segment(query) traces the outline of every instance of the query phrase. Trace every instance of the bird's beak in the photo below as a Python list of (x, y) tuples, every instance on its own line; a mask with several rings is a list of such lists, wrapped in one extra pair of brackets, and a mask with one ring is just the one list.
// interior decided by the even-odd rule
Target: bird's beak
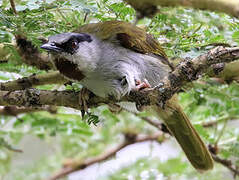
[(50, 44), (46, 43), (47, 44), (43, 44), (43, 45), (39, 47), (41, 48), (51, 52), (62, 52), (62, 49), (58, 47), (54, 44)]

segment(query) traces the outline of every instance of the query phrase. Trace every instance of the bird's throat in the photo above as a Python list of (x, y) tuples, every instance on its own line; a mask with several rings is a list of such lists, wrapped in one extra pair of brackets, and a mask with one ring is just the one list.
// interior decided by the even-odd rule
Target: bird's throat
[(59, 57), (54, 59), (54, 63), (56, 67), (60, 72), (61, 73), (68, 78), (74, 80), (81, 81), (85, 76), (83, 74), (78, 68), (77, 64), (75, 64), (71, 61), (68, 60), (64, 58)]

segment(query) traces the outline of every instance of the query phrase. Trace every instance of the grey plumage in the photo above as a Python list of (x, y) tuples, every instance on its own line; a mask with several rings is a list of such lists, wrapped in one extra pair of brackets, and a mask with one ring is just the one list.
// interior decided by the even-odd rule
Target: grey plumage
[[(127, 93), (128, 93), (135, 88), (135, 80), (139, 80), (143, 81), (145, 78), (151, 86), (156, 86), (159, 81), (165, 76), (167, 75), (170, 69), (166, 65), (162, 63), (157, 59), (151, 56), (143, 54), (140, 54), (122, 47), (118, 45), (107, 42), (98, 41), (98, 45), (101, 51), (99, 52), (98, 56), (100, 56), (95, 69), (87, 72), (87, 76), (81, 83), (86, 87), (97, 95), (103, 97), (107, 97), (108, 95), (112, 95), (118, 99), (119, 99)], [(122, 81), (125, 76), (127, 83), (122, 83)], [(148, 71), (149, 68), (152, 71)]]
[[(70, 54), (65, 52), (57, 53), (57, 56), (63, 57), (71, 61), (72, 63), (77, 64), (78, 69), (85, 75), (85, 78), (80, 81), (81, 84), (98, 96), (103, 97), (113, 96), (117, 99), (119, 99), (123, 96), (128, 93), (133, 89), (136, 88), (135, 81), (138, 80), (142, 81), (147, 80), (152, 87), (156, 86), (159, 81), (165, 76), (167, 75), (170, 70), (168, 66), (164, 64), (157, 58), (153, 56), (145, 54), (141, 54), (125, 48), (114, 42), (108, 41), (104, 41), (99, 39), (93, 35), (91, 35), (91, 42), (84, 41), (79, 43), (79, 46), (76, 50), (74, 54)], [(54, 43), (65, 43), (67, 38), (68, 41), (73, 33), (65, 33), (62, 35), (57, 35), (49, 38), (49, 44)]]

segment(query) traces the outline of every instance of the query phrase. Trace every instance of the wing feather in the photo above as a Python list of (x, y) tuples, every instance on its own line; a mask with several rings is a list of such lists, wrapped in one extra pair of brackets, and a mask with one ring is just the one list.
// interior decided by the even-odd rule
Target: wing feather
[(112, 37), (115, 37), (119, 42), (124, 47), (140, 53), (147, 54), (152, 54), (163, 57), (165, 59), (167, 59), (167, 55), (165, 53), (163, 49), (160, 45), (157, 40), (153, 38), (153, 36), (147, 33), (142, 29), (132, 24), (126, 22), (120, 21), (107, 21), (105, 22), (93, 23), (81, 26), (82, 27), (78, 28), (76, 32), (81, 33), (79, 32), (90, 33), (95, 34), (97, 37), (103, 40), (112, 39)]

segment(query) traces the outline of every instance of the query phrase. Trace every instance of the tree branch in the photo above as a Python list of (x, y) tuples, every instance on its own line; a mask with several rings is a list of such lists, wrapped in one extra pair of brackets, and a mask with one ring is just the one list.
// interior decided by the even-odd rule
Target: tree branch
[(9, 144), (4, 138), (0, 137), (0, 147), (3, 147), (9, 150), (10, 151), (11, 151), (19, 153), (24, 152), (20, 149), (17, 149), (13, 147), (11, 147), (13, 146)]
[[(169, 139), (165, 137), (163, 133), (157, 133), (153, 135), (149, 135), (145, 136), (145, 135), (125, 134), (125, 140), (114, 148), (111, 149), (100, 155), (96, 157), (87, 159), (82, 161), (74, 160), (69, 160), (66, 162), (61, 170), (47, 180), (56, 180), (60, 178), (62, 178), (68, 175), (73, 172), (84, 169), (88, 167), (93, 164), (102, 162), (112, 157), (119, 151), (129, 145), (140, 142), (148, 141), (152, 141), (161, 142), (166, 140)], [(227, 168), (231, 171), (236, 175), (239, 175), (239, 171), (238, 171), (236, 166), (229, 160), (225, 159), (222, 159), (216, 155), (212, 153), (212, 156), (215, 162), (221, 164)]]
[(69, 80), (67, 80), (57, 71), (52, 72), (44, 74), (37, 74), (39, 75), (34, 74), (28, 77), (26, 77), (20, 78), (14, 81), (9, 81), (4, 83), (0, 83), (0, 89), (3, 90), (10, 91), (17, 90), (21, 90), (33, 87), (40, 85), (51, 84), (63, 84), (67, 82)]
[(164, 137), (160, 137), (163, 136), (162, 133), (156, 133), (158, 134), (144, 136), (132, 134), (125, 134), (125, 140), (114, 148), (113, 148), (98, 156), (93, 158), (87, 159), (81, 162), (72, 162), (66, 165), (58, 172), (53, 176), (48, 179), (51, 180), (55, 180), (63, 177), (73, 172), (84, 169), (93, 164), (102, 162), (112, 157), (119, 151), (129, 145), (136, 143), (147, 141), (156, 141), (159, 139), (166, 138)]
[[(121, 101), (126, 101), (135, 102), (139, 106), (158, 105), (163, 106), (166, 101), (168, 100), (183, 87), (186, 83), (191, 82), (199, 78), (211, 65), (224, 62), (230, 62), (235, 60), (239, 58), (239, 47), (231, 48), (217, 47), (206, 53), (202, 55), (191, 60), (186, 60), (180, 63), (175, 69), (175, 70), (162, 80), (157, 87), (149, 89), (142, 91), (133, 91), (128, 95), (122, 98)], [(79, 104), (79, 92), (67, 91), (48, 91), (42, 90), (30, 89), (15, 91), (4, 91), (4, 86), (0, 86), (3, 91), (0, 91), (0, 105), (35, 106), (50, 105), (63, 106), (75, 108), (80, 109)], [(117, 101), (111, 97), (107, 98), (102, 98), (91, 94), (88, 103), (88, 107), (94, 107), (103, 104), (115, 103)]]
[(180, 63), (175, 69), (175, 70), (166, 77), (160, 82), (158, 86), (150, 90), (134, 92), (130, 93), (130, 95), (125, 97), (124, 100), (133, 101), (140, 105), (153, 105), (155, 104), (163, 106), (166, 101), (168, 100), (183, 87), (186, 83), (191, 82), (199, 78), (211, 65), (221, 63), (227, 63), (235, 60), (239, 58), (239, 47), (231, 48), (217, 47), (204, 54), (197, 57), (191, 60), (186, 60)]
[(15, 116), (19, 115), (18, 114), (34, 112), (41, 111), (46, 111), (51, 113), (55, 113), (57, 112), (57, 108), (55, 106), (51, 106), (45, 105), (46, 106), (38, 107), (23, 107), (11, 106), (7, 106), (0, 108), (0, 115)]
[(239, 118), (238, 116), (232, 116), (234, 115), (230, 116), (232, 115), (229, 115), (221, 117), (216, 120), (207, 122), (204, 122), (203, 121), (202, 126), (206, 128), (215, 126), (216, 125), (222, 122), (224, 122), (230, 120), (230, 121), (234, 120), (238, 120)]
[[(49, 91), (33, 89), (25, 89), (27, 90), (11, 91), (0, 91), (0, 105), (6, 106), (11, 105), (21, 106), (30, 107), (35, 107), (45, 105), (52, 105), (69, 107), (78, 109), (80, 108), (78, 104), (78, 102), (79, 92), (69, 91)], [(97, 102), (97, 98), (96, 100), (92, 100)], [(94, 105), (89, 106), (90, 107)]]
[(175, 7), (179, 6), (190, 7), (197, 9), (207, 10), (219, 12), (223, 12), (235, 17), (239, 17), (239, 1), (237, 0), (169, 0), (139, 0), (141, 1), (135, 0), (123, 0), (125, 1), (131, 5), (134, 9), (141, 13), (141, 16), (151, 16), (158, 12), (157, 10), (157, 6), (166, 7)]
[(53, 69), (53, 65), (50, 60), (50, 58), (43, 53), (40, 53), (37, 47), (34, 46), (30, 40), (29, 42), (25, 36), (21, 34), (16, 34), (18, 35), (15, 35), (17, 46), (18, 47), (17, 50), (20, 55), (22, 58), (23, 62), (29, 65), (34, 66), (40, 69), (44, 70), (48, 70)]

